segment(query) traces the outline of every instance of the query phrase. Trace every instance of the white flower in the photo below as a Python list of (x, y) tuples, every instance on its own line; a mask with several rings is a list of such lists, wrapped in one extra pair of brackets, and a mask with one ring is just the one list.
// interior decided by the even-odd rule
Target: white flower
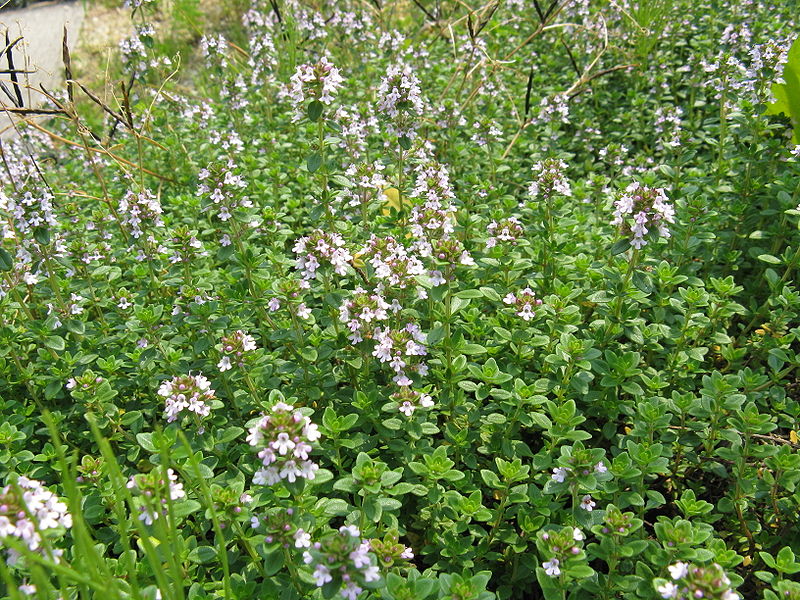
[(585, 495), (582, 499), (580, 504), (580, 508), (590, 512), (593, 510), (596, 505), (596, 503), (590, 495)]
[(218, 362), (217, 366), (221, 372), (223, 372), (231, 369), (232, 367), (230, 360), (228, 356), (223, 356), (219, 362)]
[(555, 558), (550, 559), (552, 560), (542, 563), (542, 567), (544, 568), (547, 575), (552, 577), (556, 577), (560, 575), (561, 571), (559, 567), (560, 561)]
[(585, 539), (585, 534), (584, 536), (583, 532), (577, 527), (573, 529), (573, 540), (576, 541), (581, 541)]
[(302, 529), (298, 529), (294, 535), (296, 548), (306, 548), (310, 547), (311, 543), (311, 538), (310, 534), (306, 532)]
[(558, 467), (553, 469), (553, 473), (551, 478), (558, 483), (563, 483), (569, 471), (566, 467)]
[(671, 582), (666, 582), (666, 583), (657, 587), (657, 590), (663, 599), (667, 599), (676, 598), (678, 591), (678, 586)]
[(678, 562), (673, 565), (669, 566), (668, 569), (672, 578), (676, 580), (680, 579), (684, 577), (688, 574), (688, 565), (682, 562)]
[(595, 466), (594, 468), (596, 472), (601, 474), (605, 473), (609, 470), (608, 469), (602, 462), (598, 462)]
[(360, 531), (358, 527), (354, 525), (350, 525), (348, 526), (341, 526), (338, 531), (341, 533), (347, 532), (351, 537), (360, 537)]
[(312, 576), (315, 580), (316, 585), (320, 587), (324, 586), (328, 582), (332, 581), (332, 577), (328, 568), (323, 565), (318, 564)]
[(380, 574), (379, 570), (377, 566), (371, 566), (363, 571), (364, 580), (367, 582), (378, 581), (380, 578)]
[(271, 443), (272, 448), (277, 451), (282, 455), (286, 455), (288, 451), (294, 449), (296, 444), (289, 437), (287, 433), (283, 432), (278, 434), (277, 439)]
[(301, 303), (297, 308), (297, 316), (302, 319), (306, 319), (310, 317), (311, 313), (311, 309), (306, 306), (305, 303)]
[(442, 272), (439, 270), (433, 270), (430, 272), (431, 284), (435, 287), (445, 284), (447, 280), (443, 276)]

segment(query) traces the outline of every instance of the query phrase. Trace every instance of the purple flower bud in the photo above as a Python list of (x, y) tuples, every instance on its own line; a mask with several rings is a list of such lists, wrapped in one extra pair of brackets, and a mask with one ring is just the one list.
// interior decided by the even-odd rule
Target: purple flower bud
[(580, 549), (576, 546), (573, 546), (571, 549), (572, 554), (575, 555), (576, 555), (580, 553)]

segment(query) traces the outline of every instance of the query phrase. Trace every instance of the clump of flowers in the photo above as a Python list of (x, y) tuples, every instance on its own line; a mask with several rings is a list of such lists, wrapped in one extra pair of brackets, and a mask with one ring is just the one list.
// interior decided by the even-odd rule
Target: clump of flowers
[(372, 354), (382, 363), (388, 363), (395, 372), (394, 382), (400, 386), (410, 386), (412, 381), (407, 375), (407, 371), (414, 371), (420, 375), (425, 376), (428, 371), (427, 365), (420, 358), (427, 355), (426, 336), (415, 323), (408, 323), (402, 328), (398, 329), (384, 328), (386, 329), (376, 328), (372, 336), (377, 343)]
[(193, 375), (189, 374), (175, 377), (162, 383), (158, 391), (159, 395), (165, 398), (165, 416), (168, 423), (174, 422), (185, 411), (192, 414), (198, 423), (200, 419), (209, 415), (211, 410), (210, 401), (215, 399), (215, 392), (211, 387), (210, 381), (201, 374)]
[(565, 527), (559, 530), (547, 530), (540, 535), (537, 540), (537, 545), (541, 554), (549, 559), (541, 563), (541, 567), (548, 577), (559, 577), (568, 566), (568, 563), (585, 563), (585, 555), (582, 548), (582, 543), (585, 537), (582, 531), (575, 527)]
[(141, 502), (138, 507), (140, 512), (139, 519), (147, 525), (151, 525), (162, 515), (167, 516), (168, 502), (182, 499), (186, 496), (182, 483), (178, 483), (178, 476), (170, 467), (166, 472), (167, 479), (163, 479), (161, 470), (155, 470), (145, 474), (137, 474), (130, 477), (126, 485), (132, 492), (137, 492)]
[(406, 546), (399, 541), (399, 534), (395, 531), (389, 531), (382, 539), (374, 538), (369, 541), (370, 547), (378, 559), (378, 566), (383, 569), (389, 569), (397, 562), (410, 560), (414, 558), (414, 554), (412, 548)]
[(222, 338), (222, 357), (217, 365), (220, 371), (223, 372), (231, 369), (234, 364), (240, 368), (245, 367), (246, 353), (251, 352), (257, 349), (255, 338), (251, 335), (241, 330), (237, 330), (231, 334)]
[(235, 485), (223, 487), (215, 484), (211, 486), (211, 494), (213, 501), (215, 510), (220, 517), (220, 527), (223, 528), (227, 527), (229, 523), (237, 521), (242, 513), (253, 500), (252, 496), (246, 493), (241, 493), (241, 488)]
[(356, 188), (346, 190), (343, 195), (344, 199), (347, 200), (347, 205), (351, 207), (367, 206), (371, 201), (382, 196), (382, 191), (388, 186), (388, 182), (383, 174), (385, 167), (380, 161), (375, 161), (371, 163), (364, 163), (352, 164), (345, 170), (345, 174), (352, 179), (355, 184)]
[(121, 222), (129, 228), (132, 236), (137, 239), (144, 234), (143, 226), (158, 227), (163, 227), (164, 223), (161, 216), (163, 212), (159, 199), (155, 196), (151, 190), (145, 188), (138, 193), (128, 190), (125, 195), (120, 201), (118, 207)]
[(298, 256), (296, 260), (296, 266), (301, 272), (303, 279), (308, 280), (315, 279), (322, 260), (328, 261), (333, 266), (336, 273), (343, 276), (347, 274), (347, 267), (352, 259), (350, 252), (346, 249), (344, 240), (339, 233), (327, 233), (320, 229), (316, 229), (308, 236), (299, 238), (292, 249)]
[(355, 526), (341, 526), (339, 531), (313, 544), (303, 553), (305, 563), (314, 569), (312, 575), (318, 588), (330, 584), (340, 587), (339, 593), (347, 600), (355, 600), (365, 587), (380, 580), (380, 572), (377, 566), (373, 563), (374, 559), (369, 542), (361, 539), (359, 529)]
[(264, 540), (266, 544), (276, 544), (283, 548), (309, 548), (311, 544), (311, 535), (295, 524), (295, 509), (291, 508), (273, 508), (264, 513), (253, 515), (250, 520), (252, 529), (264, 528), (266, 535)]
[(515, 294), (510, 292), (503, 299), (503, 303), (513, 306), (517, 316), (521, 317), (524, 321), (530, 321), (535, 315), (533, 308), (542, 304), (542, 300), (535, 297), (535, 293), (528, 286)]
[(260, 448), (258, 456), (264, 466), (254, 473), (253, 483), (260, 485), (273, 485), (285, 479), (292, 484), (300, 478), (314, 480), (319, 466), (307, 458), (313, 449), (311, 444), (319, 439), (321, 435), (316, 424), (291, 405), (279, 400), (272, 408), (270, 414), (264, 414), (250, 429), (246, 439), (251, 446)]
[(731, 589), (731, 582), (721, 565), (715, 563), (709, 566), (702, 567), (682, 562), (678, 562), (668, 567), (671, 580), (659, 578), (654, 581), (654, 585), (661, 598), (680, 600), (695, 600), (700, 598), (706, 600), (740, 600), (740, 596)]
[(208, 254), (204, 248), (202, 243), (197, 237), (197, 232), (184, 225), (179, 225), (173, 230), (171, 240), (172, 245), (171, 254), (168, 259), (171, 264), (189, 263), (197, 257), (207, 256)]
[(556, 195), (571, 196), (571, 187), (569, 182), (565, 175), (565, 171), (567, 167), (566, 163), (560, 159), (548, 158), (543, 161), (537, 162), (532, 168), (534, 177), (528, 188), (528, 194), (532, 200), (542, 200), (546, 202)]
[(432, 397), (428, 394), (413, 389), (408, 386), (402, 386), (398, 392), (393, 393), (390, 397), (397, 409), (407, 417), (411, 417), (415, 410), (419, 408), (431, 408), (434, 404)]
[(524, 236), (524, 229), (519, 219), (512, 216), (498, 221), (494, 220), (488, 225), (487, 230), (488, 236), (485, 247), (487, 250), (495, 247), (499, 243), (507, 243), (512, 245), (516, 245), (518, 239)]
[(309, 287), (308, 281), (304, 279), (300, 280), (293, 278), (286, 278), (278, 281), (274, 286), (277, 295), (270, 298), (268, 302), (267, 307), (270, 313), (274, 313), (281, 309), (283, 302), (287, 305), (291, 314), (295, 315), (303, 319), (307, 319), (311, 315), (311, 311), (302, 300), (302, 296), (303, 290)]
[(416, 128), (417, 122), (424, 112), (425, 104), (421, 94), (420, 81), (409, 65), (403, 64), (395, 64), (388, 67), (386, 74), (382, 79), (377, 92), (378, 102), (378, 110), (391, 120), (391, 132), (399, 137), (403, 136), (412, 137)]
[(667, 224), (674, 223), (674, 209), (670, 203), (663, 189), (644, 186), (637, 182), (632, 182), (614, 204), (614, 218), (610, 224), (619, 226), (622, 233), (626, 235), (632, 235), (631, 246), (639, 250), (648, 243), (644, 238), (654, 227), (660, 237), (670, 238), (670, 233)]
[(404, 246), (391, 236), (381, 238), (373, 234), (365, 246), (355, 255), (373, 266), (375, 276), (379, 279), (386, 282), (389, 286), (403, 289), (417, 285), (416, 276), (424, 274), (425, 270), (421, 261)]
[(339, 308), (339, 319), (346, 324), (351, 333), (349, 337), (351, 343), (355, 344), (364, 340), (364, 335), (371, 338), (372, 322), (385, 321), (389, 316), (389, 311), (398, 312), (401, 307), (396, 300), (390, 305), (379, 293), (370, 293), (358, 286), (349, 299), (345, 299)]
[[(65, 503), (49, 490), (39, 481), (20, 476), (14, 484), (7, 485), (0, 492), (0, 547), (6, 546), (6, 539), (15, 539), (26, 546), (30, 551), (43, 553), (57, 562), (62, 551), (49, 548), (49, 544), (44, 543), (46, 539), (56, 538), (61, 533), (72, 526), (72, 518)], [(18, 551), (12, 548), (7, 548), (7, 564), (13, 565), (17, 563), (20, 557)]]
[(223, 221), (229, 220), (232, 216), (234, 210), (239, 207), (250, 208), (254, 205), (246, 195), (242, 197), (240, 192), (248, 186), (243, 177), (234, 173), (235, 163), (230, 159), (226, 165), (211, 165), (201, 170), (198, 176), (201, 182), (197, 190), (197, 195), (211, 201), (217, 208), (217, 216)]
[(613, 504), (609, 504), (606, 508), (603, 524), (594, 526), (592, 531), (599, 535), (609, 535), (618, 538), (627, 536), (639, 529), (644, 522), (640, 519), (636, 518), (633, 512), (623, 512)]
[[(428, 245), (423, 245), (421, 251), (424, 256), (430, 256), (438, 263), (437, 266), (441, 266), (442, 262), (446, 273), (451, 273), (456, 265), (475, 266), (474, 260), (460, 240), (453, 238), (432, 240)], [(436, 286), (443, 284), (447, 281), (447, 277), (443, 276), (441, 269), (434, 269), (429, 272), (433, 285)]]
[(302, 107), (308, 97), (327, 105), (332, 104), (335, 94), (342, 85), (344, 80), (341, 75), (339, 70), (332, 64), (328, 58), (323, 56), (316, 64), (303, 64), (298, 66), (291, 79), (288, 91), (288, 95), (295, 107), (294, 122), (300, 120), (303, 115)]

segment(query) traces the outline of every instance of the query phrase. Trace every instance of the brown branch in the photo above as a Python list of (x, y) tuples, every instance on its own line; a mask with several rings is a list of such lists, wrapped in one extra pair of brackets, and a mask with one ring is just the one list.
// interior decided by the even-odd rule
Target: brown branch
[(42, 127), (33, 121), (29, 121), (30, 125), (54, 139), (71, 146), (81, 148), (93, 152), (106, 155), (110, 157), (114, 160), (140, 170), (159, 179), (172, 183), (176, 183), (175, 180), (150, 170), (125, 159), (112, 153), (108, 150), (104, 148), (99, 148), (89, 147), (62, 137)]

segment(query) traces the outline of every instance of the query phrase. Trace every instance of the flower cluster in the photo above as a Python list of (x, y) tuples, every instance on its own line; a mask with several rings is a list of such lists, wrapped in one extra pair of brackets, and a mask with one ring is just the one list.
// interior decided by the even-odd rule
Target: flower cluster
[(283, 548), (309, 548), (311, 544), (310, 534), (295, 524), (295, 510), (291, 508), (278, 508), (270, 508), (266, 513), (251, 516), (250, 524), (253, 529), (264, 527), (266, 535), (264, 540), (266, 544), (276, 544)]
[(304, 280), (315, 279), (322, 260), (330, 262), (336, 273), (343, 276), (347, 274), (347, 267), (352, 259), (350, 252), (346, 249), (344, 240), (339, 233), (327, 233), (318, 228), (308, 236), (299, 238), (292, 249), (298, 256), (296, 260), (296, 267), (300, 270)]
[(407, 417), (411, 417), (415, 410), (419, 408), (430, 408), (435, 405), (430, 395), (410, 388), (409, 386), (401, 386), (400, 390), (390, 395), (390, 399), (396, 404), (397, 409)]
[(211, 495), (213, 502), (214, 509), (221, 518), (220, 523), (220, 528), (226, 528), (229, 523), (237, 521), (241, 514), (253, 501), (252, 496), (246, 493), (241, 493), (241, 488), (235, 485), (232, 487), (212, 484), (211, 489)]
[(731, 589), (731, 582), (720, 565), (716, 563), (705, 567), (701, 567), (682, 562), (678, 562), (668, 567), (671, 580), (657, 579), (655, 583), (656, 589), (663, 599), (688, 600), (702, 599), (707, 600), (740, 600), (740, 596)]
[(412, 235), (420, 241), (431, 239), (446, 239), (455, 231), (455, 208), (449, 204), (443, 204), (436, 200), (430, 200), (421, 206), (415, 206), (412, 210), (410, 217)]
[(368, 205), (370, 201), (383, 195), (381, 192), (389, 185), (383, 174), (385, 167), (379, 160), (372, 163), (364, 163), (352, 164), (345, 170), (345, 174), (352, 179), (356, 187), (346, 190), (343, 195), (349, 207), (355, 207)]
[(190, 262), (199, 256), (206, 256), (209, 254), (204, 249), (203, 244), (197, 237), (197, 232), (184, 225), (179, 225), (172, 231), (170, 255), (168, 259), (170, 263), (174, 264)]
[(391, 568), (396, 562), (410, 560), (414, 558), (414, 554), (412, 548), (406, 546), (399, 541), (399, 537), (396, 531), (390, 531), (381, 539), (376, 538), (370, 540), (369, 544), (371, 549), (375, 554), (378, 559), (378, 565), (383, 569)]
[(312, 575), (318, 588), (334, 582), (340, 586), (340, 594), (347, 600), (355, 600), (363, 590), (363, 586), (380, 580), (380, 571), (373, 563), (374, 556), (370, 552), (370, 543), (361, 539), (360, 529), (351, 525), (340, 527), (339, 532), (325, 538), (320, 542), (315, 543), (303, 553), (305, 563), (313, 568)]
[(603, 462), (599, 462), (590, 468), (589, 468), (584, 465), (578, 469), (574, 469), (573, 467), (561, 466), (554, 468), (551, 478), (557, 483), (562, 483), (571, 475), (577, 473), (582, 476), (588, 476), (593, 472), (596, 474), (606, 474), (608, 469)]
[(401, 308), (396, 299), (391, 305), (378, 293), (370, 293), (358, 286), (354, 291), (351, 297), (343, 301), (339, 308), (339, 319), (346, 324), (351, 333), (349, 340), (354, 344), (363, 341), (364, 336), (371, 337), (372, 323), (388, 319), (389, 311), (398, 312)]
[(163, 227), (164, 223), (161, 216), (163, 212), (159, 199), (150, 190), (146, 188), (137, 193), (129, 190), (119, 202), (118, 211), (122, 223), (130, 228), (131, 235), (137, 239), (143, 235), (143, 226)]
[(211, 165), (201, 170), (198, 176), (201, 182), (197, 190), (197, 195), (209, 199), (217, 208), (217, 217), (223, 221), (229, 220), (232, 216), (232, 211), (239, 207), (248, 208), (254, 206), (247, 196), (240, 197), (240, 191), (246, 188), (247, 184), (243, 177), (234, 173), (235, 163), (230, 159), (226, 165)]
[[(15, 538), (33, 552), (46, 552), (54, 561), (62, 552), (43, 547), (43, 536), (49, 538), (63, 529), (72, 527), (72, 518), (65, 504), (40, 482), (20, 475), (15, 484), (6, 485), (0, 492), (0, 547), (4, 546), (7, 538)], [(21, 556), (14, 548), (8, 548), (7, 563), (14, 566)]]
[(535, 293), (528, 286), (515, 294), (510, 292), (503, 298), (503, 302), (514, 307), (516, 315), (529, 322), (535, 315), (533, 308), (542, 304), (542, 300), (535, 297)]
[(331, 63), (327, 57), (323, 57), (315, 64), (300, 64), (291, 78), (288, 95), (295, 107), (295, 114), (292, 121), (298, 121), (303, 115), (302, 106), (308, 97), (312, 98), (324, 104), (329, 105), (333, 102), (334, 96), (344, 81), (338, 69)]
[[(421, 245), (421, 252), (423, 256), (429, 256), (433, 258), (439, 267), (443, 263), (447, 272), (449, 272), (457, 265), (474, 266), (475, 262), (460, 240), (453, 238), (431, 240), (427, 245)], [(434, 287), (446, 283), (446, 278), (442, 275), (442, 271), (438, 269), (434, 269), (429, 272)]]
[(560, 530), (550, 530), (542, 533), (537, 544), (542, 552), (550, 558), (541, 565), (546, 575), (552, 577), (557, 577), (561, 575), (563, 569), (569, 561), (583, 560), (584, 556), (581, 543), (585, 538), (585, 534), (577, 527), (565, 527)]
[(433, 207), (445, 206), (456, 198), (449, 180), (449, 174), (445, 165), (432, 161), (420, 166), (416, 170), (415, 186), (410, 195), (414, 198), (424, 199), (427, 202), (431, 202)]
[(417, 120), (424, 112), (425, 104), (421, 94), (420, 81), (409, 65), (389, 65), (386, 75), (382, 79), (377, 92), (378, 102), (378, 110), (392, 121), (391, 132), (398, 136), (412, 136), (416, 127)]
[(209, 63), (215, 63), (224, 68), (227, 64), (226, 51), (228, 47), (228, 42), (225, 37), (221, 35), (215, 36), (202, 36), (199, 43), (202, 56), (207, 59)]
[(251, 335), (241, 330), (238, 330), (233, 333), (222, 338), (222, 357), (217, 365), (220, 371), (223, 372), (231, 369), (233, 365), (231, 359), (239, 368), (243, 368), (246, 360), (245, 354), (249, 352), (257, 349), (255, 338)]
[(270, 312), (276, 312), (281, 308), (282, 300), (287, 303), (291, 312), (301, 318), (306, 319), (311, 315), (311, 311), (302, 300), (301, 293), (310, 286), (306, 280), (298, 280), (295, 278), (286, 278), (280, 280), (274, 284), (274, 288), (278, 295), (270, 298), (267, 305)]
[(54, 210), (52, 194), (46, 191), (35, 194), (27, 190), (18, 201), (6, 198), (6, 207), (3, 207), (11, 213), (14, 227), (19, 234), (28, 233), (40, 227), (58, 227), (58, 221)]
[(211, 407), (208, 403), (216, 397), (209, 380), (201, 374), (195, 375), (189, 375), (175, 377), (162, 383), (158, 391), (159, 395), (165, 398), (165, 416), (168, 422), (174, 422), (184, 410), (194, 414), (196, 419), (210, 415)]
[(253, 483), (259, 485), (273, 485), (285, 479), (292, 484), (299, 478), (313, 480), (319, 466), (307, 458), (312, 449), (311, 443), (317, 441), (321, 436), (316, 424), (313, 424), (309, 418), (304, 416), (291, 405), (280, 401), (271, 408), (271, 414), (264, 414), (250, 429), (246, 440), (252, 446), (261, 448), (257, 454), (263, 465), (254, 475)]
[(614, 202), (614, 218), (610, 224), (619, 226), (623, 234), (632, 234), (631, 245), (638, 250), (648, 243), (643, 237), (651, 231), (647, 226), (655, 227), (659, 235), (667, 238), (671, 235), (666, 223), (674, 223), (674, 209), (670, 203), (663, 189), (643, 186), (638, 182), (633, 182), (626, 189), (619, 199)]
[(170, 468), (166, 470), (167, 479), (162, 478), (162, 473), (158, 469), (145, 474), (132, 475), (125, 486), (132, 491), (138, 492), (140, 499), (139, 509), (140, 513), (139, 520), (143, 521), (146, 525), (150, 525), (162, 515), (166, 516), (168, 508), (168, 502), (185, 498), (186, 494), (183, 488), (183, 484), (178, 482), (177, 474)]
[(365, 246), (355, 255), (366, 261), (373, 267), (375, 276), (389, 285), (402, 289), (417, 285), (416, 276), (424, 274), (425, 270), (421, 261), (415, 256), (409, 253), (408, 249), (391, 236), (379, 237), (373, 234)]
[(554, 195), (571, 196), (571, 187), (569, 182), (565, 175), (565, 171), (567, 167), (566, 163), (562, 160), (553, 158), (549, 158), (542, 161), (535, 163), (532, 169), (534, 177), (528, 188), (528, 194), (532, 200), (542, 200), (548, 202)]
[(516, 245), (518, 239), (524, 235), (524, 229), (519, 219), (512, 216), (498, 221), (494, 220), (488, 225), (487, 230), (488, 236), (485, 247), (487, 250), (495, 247), (500, 242)]
[(416, 324), (410, 323), (399, 329), (376, 328), (373, 334), (373, 339), (377, 342), (372, 354), (383, 363), (388, 363), (396, 374), (392, 380), (400, 386), (409, 386), (412, 382), (405, 372), (409, 370), (414, 371), (424, 377), (428, 371), (427, 366), (420, 357), (427, 355), (426, 342), (426, 336)]

